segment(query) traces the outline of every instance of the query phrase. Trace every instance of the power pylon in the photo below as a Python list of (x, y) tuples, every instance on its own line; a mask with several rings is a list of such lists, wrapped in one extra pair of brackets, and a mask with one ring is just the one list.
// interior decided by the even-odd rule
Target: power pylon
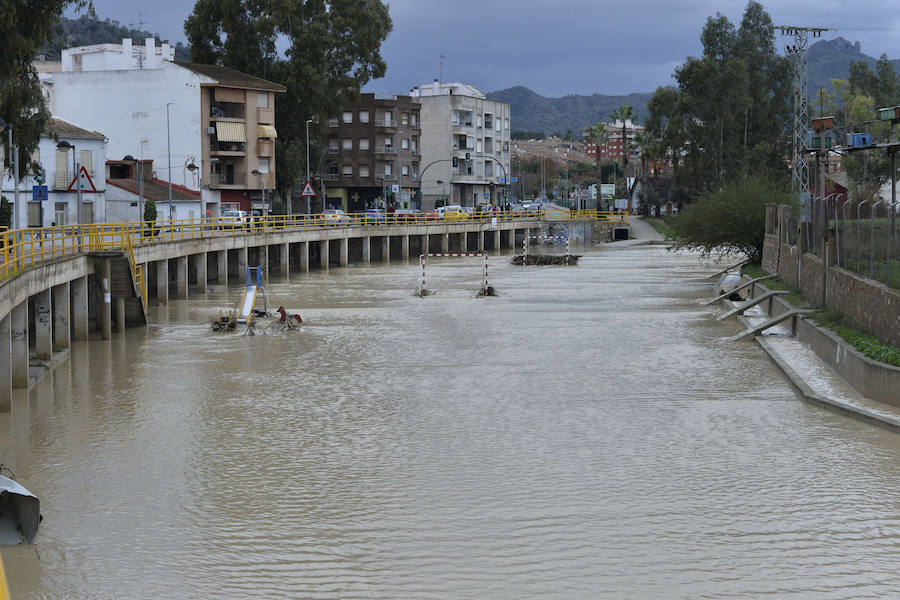
[(793, 101), (792, 190), (795, 196), (799, 195), (805, 206), (809, 193), (809, 168), (807, 163), (809, 148), (807, 141), (807, 133), (809, 125), (808, 102), (808, 41), (810, 32), (813, 38), (820, 37), (822, 32), (833, 30), (828, 28), (777, 26), (783, 36), (793, 37), (793, 43), (786, 46), (786, 55), (791, 56), (794, 69), (793, 90)]

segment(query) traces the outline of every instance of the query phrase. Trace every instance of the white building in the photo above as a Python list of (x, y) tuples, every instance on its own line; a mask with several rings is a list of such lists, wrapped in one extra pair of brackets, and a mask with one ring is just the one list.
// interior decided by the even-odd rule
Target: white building
[[(106, 220), (105, 185), (106, 140), (102, 133), (83, 129), (58, 118), (51, 118), (42, 134), (33, 159), (41, 164), (44, 172), (43, 185), (47, 187), (47, 199), (34, 201), (34, 187), (37, 183), (32, 173), (18, 183), (19, 206), (15, 206), (15, 186), (10, 171), (2, 180), (2, 193), (13, 206), (14, 214), (12, 224), (13, 228), (36, 227), (102, 222)], [(78, 218), (79, 196), (82, 209), (82, 219)], [(82, 173), (79, 182), (75, 182), (75, 173)], [(77, 191), (80, 182), (81, 194)], [(20, 169), (20, 177), (25, 172)]]
[(143, 47), (134, 46), (128, 38), (120, 44), (106, 44), (69, 49), (62, 52), (61, 71), (44, 76), (51, 112), (82, 126), (103, 131), (108, 139), (107, 153), (111, 160), (120, 161), (129, 156), (136, 160), (151, 161), (155, 168), (149, 178), (173, 183), (201, 193), (200, 209), (195, 209), (196, 201), (190, 199), (191, 208), (179, 207), (179, 200), (173, 197), (172, 217), (187, 218), (190, 211), (218, 216), (221, 206), (266, 211), (268, 199), (261, 190), (273, 190), (275, 186), (274, 121), (275, 94), (285, 91), (283, 86), (223, 67), (174, 62), (174, 50), (166, 44), (156, 48), (154, 39), (149, 37)]
[(450, 202), (466, 206), (491, 203), (499, 204), (505, 201), (504, 192), (509, 184), (510, 170), (510, 105), (505, 102), (488, 100), (482, 92), (470, 85), (459, 83), (440, 83), (436, 80), (432, 84), (413, 89), (410, 95), (419, 100), (421, 107), (421, 183), (423, 194), (423, 208), (434, 207), (434, 199), (449, 191)]

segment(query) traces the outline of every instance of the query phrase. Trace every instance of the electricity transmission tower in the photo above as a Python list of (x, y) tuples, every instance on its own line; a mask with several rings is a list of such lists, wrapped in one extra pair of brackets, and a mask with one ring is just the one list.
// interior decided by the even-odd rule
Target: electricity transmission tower
[(800, 197), (805, 207), (807, 203), (809, 194), (809, 179), (807, 131), (809, 126), (808, 101), (808, 41), (810, 32), (813, 38), (820, 37), (822, 32), (832, 30), (828, 28), (776, 26), (781, 31), (781, 35), (794, 38), (786, 47), (786, 54), (792, 58), (794, 75), (793, 82), (793, 104), (792, 183), (792, 192)]

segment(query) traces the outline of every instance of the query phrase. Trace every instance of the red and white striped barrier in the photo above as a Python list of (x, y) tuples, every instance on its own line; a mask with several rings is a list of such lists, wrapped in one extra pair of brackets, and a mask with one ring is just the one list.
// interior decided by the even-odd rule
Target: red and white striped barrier
[(488, 281), (488, 255), (485, 253), (428, 253), (426, 254), (420, 254), (420, 262), (422, 269), (422, 276), (421, 280), (420, 293), (426, 289), (426, 257), (483, 257), (483, 293), (486, 294), (489, 286)]
[(523, 235), (523, 256), (527, 256), (527, 239), (552, 240), (558, 240), (565, 239), (566, 245), (566, 256), (570, 256), (570, 243), (568, 235), (535, 235), (531, 236)]

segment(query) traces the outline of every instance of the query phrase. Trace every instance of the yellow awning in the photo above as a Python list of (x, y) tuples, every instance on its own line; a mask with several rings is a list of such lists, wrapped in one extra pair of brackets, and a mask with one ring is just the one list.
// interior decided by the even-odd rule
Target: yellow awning
[(218, 141), (223, 142), (246, 142), (245, 123), (233, 122), (216, 122), (216, 132)]
[(259, 139), (277, 139), (277, 132), (274, 126), (260, 124), (262, 125), (258, 125), (257, 134)]

